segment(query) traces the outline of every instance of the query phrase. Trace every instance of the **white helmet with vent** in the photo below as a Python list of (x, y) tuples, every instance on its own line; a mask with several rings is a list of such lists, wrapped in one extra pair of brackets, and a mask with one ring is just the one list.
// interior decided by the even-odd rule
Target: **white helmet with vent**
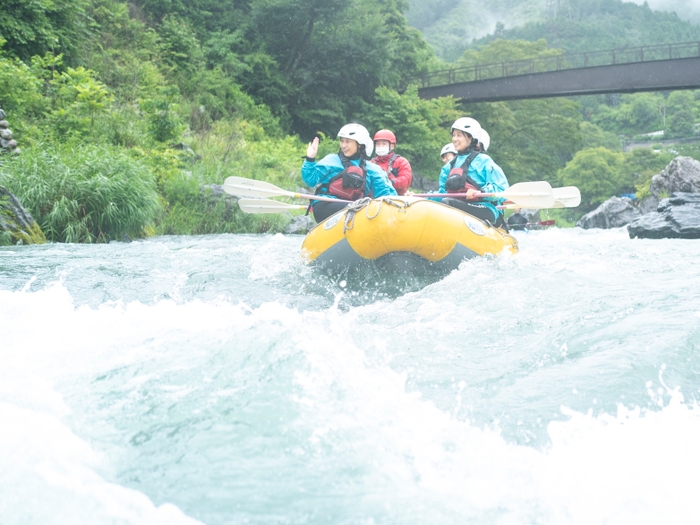
[(454, 122), (450, 130), (459, 130), (469, 134), (473, 138), (479, 138), (479, 134), (482, 129), (478, 121), (470, 117), (461, 117)]
[(456, 149), (452, 143), (450, 143), (445, 145), (442, 149), (440, 153), (440, 157), (441, 157), (448, 153), (451, 153), (455, 155), (459, 155)]
[(339, 131), (337, 135), (338, 138), (345, 138), (355, 140), (359, 144), (365, 146), (365, 154), (369, 157), (373, 154), (374, 143), (367, 129), (362, 125), (355, 123), (350, 123), (342, 127)]

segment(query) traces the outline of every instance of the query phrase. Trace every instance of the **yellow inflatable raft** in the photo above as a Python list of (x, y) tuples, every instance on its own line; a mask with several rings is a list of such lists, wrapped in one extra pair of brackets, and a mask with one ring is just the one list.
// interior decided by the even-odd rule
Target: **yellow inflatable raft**
[(311, 264), (334, 268), (344, 268), (357, 266), (365, 261), (375, 261), (379, 266), (395, 270), (414, 271), (429, 268), (444, 270), (454, 269), (464, 260), (474, 257), (505, 252), (516, 253), (518, 249), (516, 239), (505, 232), (460, 210), (434, 201), (413, 197), (386, 197), (379, 199), (358, 201), (320, 223), (306, 236), (302, 246), (302, 257)]

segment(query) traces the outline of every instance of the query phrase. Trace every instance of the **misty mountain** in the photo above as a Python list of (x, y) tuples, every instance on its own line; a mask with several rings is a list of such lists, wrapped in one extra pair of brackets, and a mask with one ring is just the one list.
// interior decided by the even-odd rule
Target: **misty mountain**
[(654, 7), (668, 9), (676, 4), (681, 8), (687, 5), (681, 14), (687, 19), (683, 19), (674, 12), (655, 10), (646, 3), (623, 2), (619, 0), (494, 0), (487, 3), (474, 0), (410, 0), (410, 9), (407, 15), (409, 23), (420, 30), (439, 56), (448, 61), (454, 61), (468, 48), (486, 43), (497, 38), (535, 40), (545, 38), (550, 46), (564, 49), (569, 52), (598, 50), (622, 47), (661, 44), (700, 40), (700, 26), (693, 17), (700, 21), (700, 6), (693, 8), (695, 0), (652, 0)]

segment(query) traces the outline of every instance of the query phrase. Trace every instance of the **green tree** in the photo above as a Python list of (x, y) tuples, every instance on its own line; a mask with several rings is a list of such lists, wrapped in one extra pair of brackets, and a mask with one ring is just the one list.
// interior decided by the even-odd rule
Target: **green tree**
[(79, 47), (91, 34), (90, 21), (85, 11), (90, 0), (0, 0), (0, 36), (7, 41), (6, 50), (10, 56), (17, 57), (27, 63), (33, 55), (43, 55), (48, 52), (65, 55), (70, 63), (76, 60)]
[(409, 160), (415, 173), (430, 179), (436, 179), (442, 166), (439, 156), (440, 149), (450, 140), (450, 125), (461, 115), (456, 107), (455, 100), (450, 97), (430, 100), (419, 99), (416, 87), (411, 87), (402, 95), (388, 88), (382, 87), (377, 89), (375, 101), (366, 105), (362, 114), (363, 122), (369, 126), (371, 134), (379, 129), (390, 129), (397, 135), (397, 152)]
[(621, 177), (621, 170), (624, 160), (624, 154), (615, 152), (602, 147), (580, 150), (574, 157), (558, 174), (559, 180), (563, 186), (576, 185), (581, 192), (581, 211), (589, 211), (609, 198), (624, 190), (626, 181)]
[(488, 152), (503, 169), (511, 183), (523, 181), (544, 180), (555, 182), (557, 178), (557, 171), (565, 166), (579, 148), (581, 141), (581, 135), (579, 126), (581, 118), (578, 104), (570, 99), (558, 98), (464, 105), (464, 113), (477, 119), (491, 136), (491, 145)]
[(670, 119), (668, 127), (670, 137), (691, 137), (694, 133), (694, 119), (690, 111), (682, 110), (673, 114)]
[(624, 192), (629, 193), (636, 192), (641, 199), (648, 194), (651, 178), (665, 168), (675, 155), (666, 151), (657, 152), (649, 148), (634, 148), (631, 152), (625, 153), (624, 162), (620, 169), (620, 179), (624, 186)]
[[(497, 39), (479, 48), (478, 51), (470, 49), (465, 51), (461, 58), (457, 62), (457, 66), (468, 66), (484, 64), (495, 64), (505, 62), (525, 61), (536, 58), (540, 59), (563, 56), (564, 50), (549, 48), (545, 39), (540, 39), (534, 42), (523, 40), (511, 40)], [(509, 70), (509, 74), (523, 74), (530, 73), (530, 65), (525, 63), (520, 71), (513, 65)], [(537, 62), (538, 67), (541, 67), (541, 62)], [(502, 74), (499, 67), (498, 75)]]
[(580, 125), (580, 129), (582, 140), (581, 144), (582, 149), (598, 147), (604, 147), (612, 151), (622, 151), (622, 143), (619, 136), (611, 132), (605, 131), (598, 126), (590, 122), (584, 121)]

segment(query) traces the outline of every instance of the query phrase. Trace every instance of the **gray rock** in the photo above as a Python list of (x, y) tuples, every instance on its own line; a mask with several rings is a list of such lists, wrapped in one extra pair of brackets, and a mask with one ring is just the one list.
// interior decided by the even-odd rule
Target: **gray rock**
[(9, 122), (6, 120), (0, 120), (0, 129), (5, 129), (9, 128)]
[(679, 156), (672, 160), (661, 173), (652, 177), (650, 187), (651, 194), (658, 198), (677, 192), (694, 193), (700, 192), (700, 162), (689, 157)]
[(13, 139), (8, 141), (8, 146), (6, 146), (10, 149), (13, 149), (17, 147), (18, 144), (16, 140)]
[(213, 205), (215, 205), (223, 199), (227, 207), (233, 206), (238, 202), (239, 198), (225, 192), (222, 185), (214, 184), (200, 186), (200, 198), (204, 201)]
[(6, 113), (0, 107), (0, 120), (4, 120), (6, 117)]
[(650, 238), (654, 239), (667, 238), (700, 239), (700, 193), (688, 193), (676, 192), (670, 198), (662, 200), (659, 204), (657, 212), (647, 214), (629, 224), (628, 231), (631, 238)]
[(576, 226), (585, 229), (599, 228), (603, 229), (616, 228), (626, 225), (641, 216), (642, 214), (638, 209), (634, 207), (631, 200), (627, 198), (612, 197), (603, 203), (596, 209), (583, 216), (577, 223)]
[(0, 129), (0, 138), (10, 141), (13, 137), (13, 132), (9, 129)]
[(305, 235), (315, 227), (316, 223), (311, 216), (303, 215), (292, 218), (291, 223), (287, 227), (283, 233), (290, 234), (296, 234)]
[(8, 148), (9, 141), (4, 139), (0, 138), (0, 147), (3, 148)]
[(653, 195), (649, 195), (649, 196), (643, 199), (639, 204), (638, 208), (642, 214), (652, 213), (656, 211), (659, 203), (659, 199)]
[(34, 244), (45, 243), (46, 239), (42, 231), (29, 212), (21, 204), (17, 197), (4, 188), (0, 186), (0, 245), (9, 243), (14, 244)]

